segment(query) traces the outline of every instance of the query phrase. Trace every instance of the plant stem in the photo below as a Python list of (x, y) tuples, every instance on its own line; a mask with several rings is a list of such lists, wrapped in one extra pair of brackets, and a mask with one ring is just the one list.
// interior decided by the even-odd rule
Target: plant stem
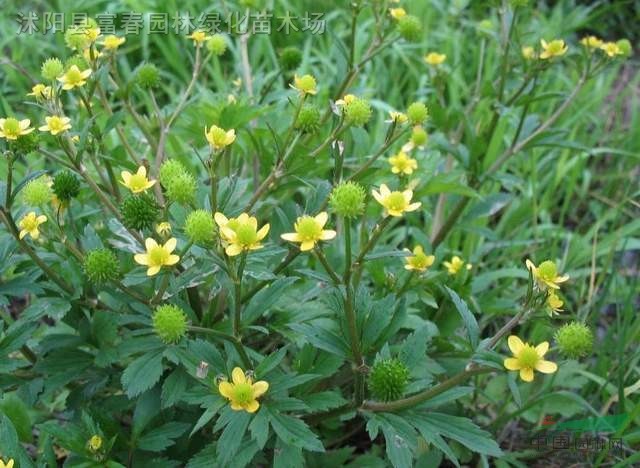
[(468, 368), (435, 386), (423, 391), (409, 397), (394, 401), (384, 403), (380, 402), (364, 402), (361, 407), (361, 410), (377, 412), (392, 412), (410, 408), (425, 402), (446, 391), (464, 382), (471, 377), (477, 375), (494, 371), (495, 369), (488, 367), (475, 367), (472, 363)]
[(234, 307), (233, 330), (233, 334), (239, 341), (241, 338), (241, 316), (242, 306), (241, 295), (243, 274), (246, 262), (247, 252), (242, 252), (240, 259), (240, 263), (237, 272), (233, 278), (234, 286)]
[(339, 277), (330, 265), (327, 260), (322, 250), (318, 245), (314, 251), (317, 257), (330, 277), (334, 285), (339, 285), (341, 281)]

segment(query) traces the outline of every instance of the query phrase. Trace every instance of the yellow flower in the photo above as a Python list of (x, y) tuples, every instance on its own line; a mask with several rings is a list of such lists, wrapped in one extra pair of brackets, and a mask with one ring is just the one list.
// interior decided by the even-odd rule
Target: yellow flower
[(4, 138), (8, 140), (17, 140), (20, 136), (28, 134), (32, 132), (35, 128), (30, 128), (30, 119), (24, 119), (20, 121), (14, 118), (2, 118), (0, 121), (0, 138)]
[(102, 438), (98, 435), (94, 435), (89, 439), (88, 444), (88, 446), (91, 451), (96, 452), (102, 447)]
[(553, 315), (563, 311), (562, 306), (563, 306), (563, 302), (557, 295), (554, 291), (549, 291), (546, 302), (547, 308), (550, 316), (554, 316)]
[(463, 269), (469, 270), (472, 269), (472, 264), (468, 263), (465, 263), (463, 259), (458, 256), (453, 256), (450, 262), (448, 261), (443, 262), (443, 264), (447, 269), (449, 275), (455, 275)]
[(596, 49), (600, 48), (603, 44), (603, 41), (597, 37), (592, 35), (585, 37), (581, 39), (580, 43), (584, 46), (590, 49)]
[(336, 106), (344, 106), (349, 104), (356, 100), (358, 98), (354, 95), (352, 94), (348, 94), (343, 96), (344, 97), (335, 101)]
[(620, 48), (617, 43), (613, 42), (608, 42), (601, 45), (599, 49), (603, 50), (608, 57), (613, 57), (617, 55), (621, 55), (624, 53), (623, 52)]
[(336, 237), (336, 231), (323, 229), (328, 219), (328, 213), (322, 212), (315, 217), (309, 216), (298, 217), (294, 227), (295, 232), (282, 234), (281, 238), (288, 241), (300, 243), (300, 251), (306, 251), (312, 250), (317, 242), (330, 240)]
[(523, 46), (521, 51), (524, 58), (528, 60), (531, 60), (536, 58), (536, 53), (533, 47), (531, 46)]
[(390, 123), (394, 123), (402, 124), (407, 123), (408, 119), (407, 115), (401, 112), (395, 111), (389, 111), (389, 113), (390, 119), (385, 122)]
[(388, 161), (391, 166), (391, 169), (394, 174), (404, 174), (409, 175), (413, 173), (418, 167), (416, 159), (410, 158), (405, 152), (401, 151), (395, 155), (388, 158)]
[(115, 50), (127, 40), (123, 37), (119, 37), (115, 35), (107, 35), (103, 40), (102, 44), (106, 50)]
[(528, 258), (525, 263), (527, 267), (531, 272), (540, 290), (553, 289), (560, 289), (559, 284), (568, 281), (569, 277), (567, 274), (562, 276), (558, 275), (557, 267), (554, 262), (546, 260), (536, 267)]
[(94, 27), (92, 28), (86, 28), (86, 34), (90, 42), (94, 42), (97, 40), (101, 33), (101, 31), (99, 27)]
[(406, 257), (406, 263), (404, 267), (406, 270), (410, 270), (422, 272), (426, 271), (430, 266), (432, 266), (435, 260), (435, 256), (431, 255), (426, 255), (423, 250), (422, 246), (419, 245), (414, 248), (413, 252), (413, 256)]
[(63, 84), (62, 89), (65, 90), (70, 90), (76, 87), (80, 87), (85, 84), (87, 79), (92, 73), (91, 69), (87, 69), (82, 71), (79, 69), (77, 65), (72, 65), (64, 74), (56, 79)]
[(553, 40), (548, 43), (542, 38), (541, 43), (543, 50), (540, 55), (540, 59), (547, 59), (564, 55), (567, 52), (568, 48), (566, 45), (564, 40)]
[(27, 94), (27, 96), (34, 96), (38, 100), (42, 99), (49, 100), (52, 96), (52, 90), (51, 86), (47, 86), (43, 84), (39, 83), (32, 87), (32, 92)]
[(406, 11), (402, 8), (392, 8), (388, 10), (392, 18), (396, 20), (400, 20), (402, 18), (406, 16)]
[(410, 203), (414, 192), (408, 189), (402, 192), (398, 191), (391, 192), (385, 184), (381, 184), (379, 192), (375, 190), (372, 190), (372, 194), (376, 201), (382, 205), (385, 209), (385, 216), (388, 215), (396, 217), (400, 217), (405, 212), (409, 212), (417, 210), (421, 206), (421, 202)]
[(192, 39), (196, 45), (197, 46), (199, 46), (210, 38), (210, 36), (207, 36), (205, 31), (199, 30), (195, 30), (191, 35), (187, 36), (187, 38)]
[(0, 458), (0, 468), (13, 468), (14, 464), (14, 459), (9, 459), (6, 463), (2, 460)]
[(505, 358), (504, 365), (507, 370), (519, 371), (520, 378), (524, 381), (529, 382), (533, 381), (534, 377), (534, 370), (547, 374), (557, 372), (557, 365), (553, 362), (544, 360), (543, 358), (549, 348), (549, 343), (545, 341), (534, 347), (525, 343), (515, 335), (511, 335), (508, 339), (508, 346), (514, 356), (513, 358)]
[(243, 410), (249, 413), (255, 413), (259, 408), (258, 398), (268, 391), (269, 385), (266, 381), (258, 381), (253, 383), (251, 377), (246, 376), (241, 368), (237, 367), (232, 370), (232, 383), (225, 380), (219, 383), (218, 387), (219, 393), (230, 401), (232, 410), (239, 411)]
[(47, 217), (45, 215), (41, 215), (37, 216), (35, 212), (31, 212), (26, 215), (19, 221), (18, 226), (21, 229), (19, 233), (19, 238), (22, 239), (27, 235), (30, 235), (33, 240), (38, 239), (40, 234), (39, 229), (40, 225), (47, 221)]
[(45, 117), (46, 124), (39, 127), (39, 131), (48, 132), (55, 136), (72, 128), (70, 122), (70, 118), (62, 116), (53, 115), (49, 117)]
[(447, 57), (445, 54), (441, 54), (436, 52), (431, 52), (424, 57), (425, 62), (430, 65), (435, 66), (437, 66), (441, 64), (445, 61)]
[(171, 233), (172, 229), (170, 223), (168, 222), (161, 222), (157, 224), (156, 229), (155, 229), (158, 235), (163, 236), (167, 236)]
[(315, 78), (311, 75), (307, 74), (302, 76), (298, 76), (297, 73), (294, 77), (294, 83), (290, 85), (292, 87), (297, 90), (303, 95), (309, 94), (314, 96), (317, 92), (317, 84)]
[(154, 180), (150, 180), (147, 178), (146, 169), (144, 166), (140, 166), (135, 174), (132, 174), (128, 171), (122, 171), (121, 174), (122, 181), (119, 182), (126, 187), (131, 190), (132, 193), (137, 193), (144, 192), (153, 186), (157, 182)]
[(145, 242), (146, 253), (135, 254), (134, 259), (137, 264), (148, 266), (147, 276), (153, 276), (157, 274), (163, 266), (170, 266), (175, 264), (179, 261), (180, 257), (172, 253), (175, 249), (178, 241), (174, 238), (168, 239), (164, 245), (159, 245), (153, 238), (147, 238)]
[(213, 124), (208, 130), (205, 126), (205, 135), (207, 140), (212, 148), (217, 151), (226, 147), (230, 145), (236, 140), (235, 129), (225, 130)]
[(234, 219), (228, 219), (220, 212), (214, 214), (214, 218), (219, 227), (221, 237), (226, 244), (225, 252), (229, 256), (235, 256), (245, 251), (261, 249), (263, 246), (260, 242), (265, 238), (270, 228), (269, 224), (265, 224), (262, 228), (258, 229), (257, 219), (245, 213), (243, 213)]

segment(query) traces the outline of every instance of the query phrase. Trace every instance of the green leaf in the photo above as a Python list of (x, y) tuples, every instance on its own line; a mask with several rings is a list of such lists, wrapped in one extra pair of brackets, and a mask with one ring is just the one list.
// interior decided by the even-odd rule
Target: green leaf
[(131, 399), (152, 387), (157, 383), (161, 376), (163, 371), (162, 360), (162, 352), (155, 352), (144, 354), (129, 364), (122, 374), (121, 381), (127, 395)]
[(174, 444), (176, 439), (182, 435), (190, 426), (188, 423), (174, 422), (169, 422), (155, 429), (153, 429), (141, 437), (138, 441), (137, 445), (139, 449), (151, 451), (155, 452), (159, 452)]
[(304, 395), (299, 398), (308, 406), (310, 411), (315, 412), (327, 411), (328, 410), (339, 407), (347, 403), (347, 400), (342, 397), (337, 391), (325, 391), (308, 395)]
[(474, 349), (477, 348), (479, 337), (479, 327), (474, 315), (469, 309), (466, 303), (459, 297), (457, 293), (448, 287), (444, 286), (452, 300), (464, 323), (468, 333), (471, 344)]
[(268, 439), (269, 435), (269, 422), (268, 413), (265, 411), (258, 411), (251, 422), (249, 429), (251, 433), (253, 439), (261, 450), (263, 449)]
[(161, 401), (161, 406), (163, 410), (174, 405), (179, 401), (186, 389), (189, 376), (182, 369), (176, 369), (166, 378), (162, 386)]
[(277, 367), (282, 360), (286, 354), (288, 346), (284, 346), (274, 353), (270, 354), (264, 359), (260, 363), (255, 369), (255, 375), (259, 378), (263, 377), (276, 367)]
[(232, 414), (226, 414), (229, 421), (218, 440), (217, 458), (218, 466), (226, 466), (232, 459), (240, 447), (252, 415), (243, 411), (233, 411), (228, 406), (224, 412), (232, 412)]
[(491, 456), (498, 457), (502, 455), (502, 451), (496, 442), (491, 438), (491, 434), (481, 429), (474, 423), (470, 419), (441, 413), (434, 413), (431, 412), (422, 414), (412, 414), (412, 422), (416, 425), (422, 428), (421, 432), (432, 432), (455, 440), (468, 448), (474, 452)]
[(302, 420), (296, 418), (281, 414), (275, 411), (269, 409), (265, 406), (264, 410), (269, 411), (270, 421), (275, 432), (285, 445), (292, 445), (310, 451), (324, 452), (324, 448), (321, 442), (317, 437)]
[(461, 176), (459, 173), (451, 172), (453, 173), (444, 173), (438, 174), (429, 179), (421, 189), (417, 191), (417, 197), (421, 197), (427, 195), (434, 195), (444, 193), (451, 193), (474, 198), (480, 198), (480, 195), (476, 191), (469, 187), (467, 183), (461, 182), (459, 180)]
[(0, 449), (5, 460), (12, 457), (16, 462), (16, 466), (22, 468), (29, 468), (34, 466), (30, 458), (20, 444), (17, 433), (10, 419), (5, 415), (0, 413)]
[(249, 324), (265, 313), (271, 307), (281, 298), (285, 290), (291, 286), (298, 278), (286, 277), (277, 280), (257, 293), (249, 302), (243, 311), (243, 322)]

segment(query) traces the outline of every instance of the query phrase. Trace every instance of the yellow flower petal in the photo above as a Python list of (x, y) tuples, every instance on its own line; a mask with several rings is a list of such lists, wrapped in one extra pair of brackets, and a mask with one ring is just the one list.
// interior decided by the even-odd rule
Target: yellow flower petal
[(298, 234), (294, 232), (295, 233), (287, 233), (281, 234), (281, 238), (287, 241), (296, 242), (300, 242), (300, 239)]
[(258, 401), (254, 400), (245, 406), (247, 407), (243, 408), (249, 413), (254, 413), (259, 409), (259, 405)]
[(527, 382), (531, 382), (534, 378), (534, 374), (533, 369), (529, 368), (524, 368), (520, 369), (520, 377), (523, 381)]
[(557, 364), (550, 361), (542, 360), (541, 360), (536, 364), (535, 369), (538, 371), (546, 374), (553, 373), (557, 371)]
[(160, 271), (161, 267), (162, 266), (152, 266), (148, 268), (147, 272), (147, 276), (153, 276), (157, 274)]
[(504, 365), (506, 369), (515, 371), (516, 370), (520, 370), (521, 366), (518, 360), (514, 358), (508, 358), (504, 359)]
[(177, 243), (177, 239), (175, 238), (169, 238), (164, 245), (164, 248), (170, 253), (174, 250), (175, 250)]
[(536, 346), (535, 349), (537, 353), (540, 357), (543, 357), (545, 355), (549, 348), (549, 343), (545, 341)]
[(226, 381), (224, 381), (219, 384), (218, 389), (220, 394), (225, 397), (231, 399), (233, 394), (233, 385)]
[(315, 245), (316, 242), (314, 241), (305, 241), (301, 243), (300, 248), (301, 251), (308, 251), (313, 249)]
[(253, 384), (252, 387), (254, 398), (257, 398), (266, 393), (269, 387), (269, 384), (265, 381), (258, 381)]
[(235, 367), (232, 372), (232, 379), (234, 384), (242, 384), (246, 382), (246, 378), (245, 374), (241, 368), (239, 367)]
[(510, 335), (508, 339), (508, 344), (509, 348), (514, 355), (516, 355), (524, 348), (524, 344), (520, 338), (514, 335)]
[(135, 254), (134, 257), (135, 262), (141, 265), (148, 265), (149, 263), (149, 258), (147, 254)]

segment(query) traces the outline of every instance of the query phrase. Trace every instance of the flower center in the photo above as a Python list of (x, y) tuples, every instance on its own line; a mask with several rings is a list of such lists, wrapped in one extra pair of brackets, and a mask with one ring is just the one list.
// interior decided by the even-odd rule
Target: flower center
[(4, 123), (3, 130), (6, 135), (16, 137), (20, 135), (20, 128), (18, 120), (14, 118), (7, 118)]
[(246, 406), (254, 400), (253, 392), (251, 384), (247, 383), (243, 383), (241, 384), (235, 384), (233, 391), (233, 400), (238, 404), (242, 406)]
[(296, 224), (296, 230), (301, 239), (305, 241), (311, 241), (320, 239), (322, 232), (322, 227), (316, 221), (313, 217), (307, 216), (303, 216)]
[(539, 362), (540, 358), (535, 348), (529, 345), (525, 345), (523, 349), (518, 354), (517, 358), (522, 367), (534, 369), (536, 365)]
[(550, 261), (542, 262), (538, 268), (538, 273), (541, 278), (547, 281), (553, 281), (557, 276), (557, 268), (554, 262)]
[(135, 174), (131, 175), (130, 181), (130, 185), (131, 189), (136, 190), (141, 190), (145, 188), (147, 181), (146, 176), (141, 174)]
[(38, 226), (37, 218), (35, 215), (33, 216), (30, 215), (25, 217), (22, 221), (22, 228), (28, 231), (31, 231), (39, 227)]
[(243, 246), (251, 246), (257, 242), (257, 233), (255, 229), (251, 225), (247, 224), (240, 224), (235, 230), (236, 234), (236, 238), (239, 244)]
[(82, 76), (79, 70), (75, 68), (72, 68), (67, 71), (66, 76), (67, 82), (70, 84), (76, 84), (81, 82), (82, 80)]
[(396, 211), (402, 211), (406, 208), (407, 204), (403, 193), (398, 191), (394, 191), (388, 195), (386, 203), (389, 210)]
[(150, 264), (153, 266), (164, 265), (168, 259), (169, 254), (165, 248), (161, 246), (158, 246), (151, 249), (148, 254), (149, 256)]
[(51, 117), (48, 124), (50, 129), (56, 132), (58, 132), (62, 131), (64, 126), (61, 119), (59, 117), (55, 116)]

